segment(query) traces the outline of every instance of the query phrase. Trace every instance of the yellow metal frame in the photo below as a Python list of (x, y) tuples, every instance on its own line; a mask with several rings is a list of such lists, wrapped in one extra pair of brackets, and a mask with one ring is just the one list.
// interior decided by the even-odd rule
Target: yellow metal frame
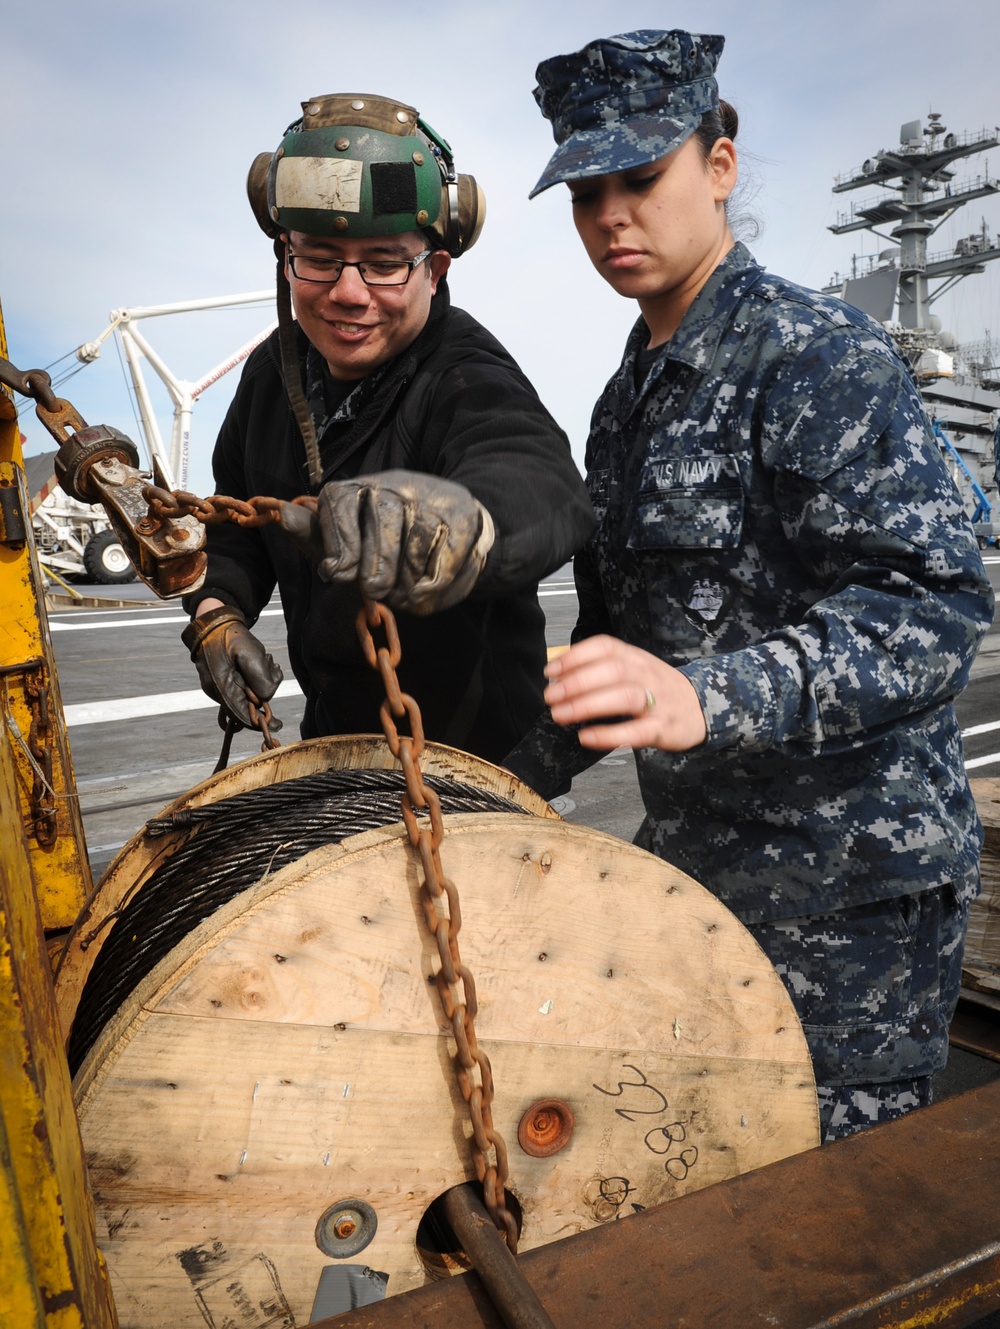
[[(17, 774), (17, 797), (28, 838), (32, 878), (45, 929), (69, 928), (93, 888), (63, 716), (52, 644), (40, 590), (42, 583), (28, 513), (24, 511), (28, 540), (19, 550), (0, 543), (0, 700), (4, 741), (11, 749)], [(27, 747), (33, 717), (26, 686), (29, 677), (43, 678), (47, 686), (49, 708), (53, 717), (52, 782), (57, 814), (55, 842), (46, 848), (34, 839), (30, 797), (35, 777)], [(20, 435), (14, 403), (4, 388), (0, 392), (0, 488), (15, 488), (26, 498)], [(7, 357), (6, 340), (0, 313), (0, 355)]]
[[(88, 1188), (67, 1063), (59, 1034), (44, 928), (57, 929), (71, 924), (90, 889), (90, 877), (49, 633), (39, 590), (41, 582), (28, 520), (27, 541), (20, 548), (0, 543), (0, 649), (2, 718), (0, 742), (0, 1329), (117, 1329), (105, 1267), (97, 1248), (94, 1213)], [(46, 848), (35, 839), (30, 797), (35, 777), (28, 742), (33, 713), (24, 678), (46, 678), (52, 726), (52, 785), (58, 810), (56, 841)], [(0, 391), (0, 486), (16, 487), (24, 495), (23, 460), (12, 397)], [(0, 313), (0, 355), (8, 355)]]
[(98, 1253), (93, 1208), (88, 1189), (68, 1067), (58, 1031), (51, 974), (15, 797), (16, 773), (8, 746), (0, 743), (0, 970), (0, 1325), (5, 1329), (113, 1329), (117, 1325), (102, 1259)]

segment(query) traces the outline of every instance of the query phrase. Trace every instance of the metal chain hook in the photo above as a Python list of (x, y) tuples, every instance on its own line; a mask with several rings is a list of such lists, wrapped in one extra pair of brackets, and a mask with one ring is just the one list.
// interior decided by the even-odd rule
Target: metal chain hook
[(37, 402), (44, 408), (50, 411), (57, 410), (62, 403), (53, 390), (50, 377), (46, 371), (38, 369), (19, 371), (8, 359), (0, 358), (0, 383), (12, 389), (20, 394)]

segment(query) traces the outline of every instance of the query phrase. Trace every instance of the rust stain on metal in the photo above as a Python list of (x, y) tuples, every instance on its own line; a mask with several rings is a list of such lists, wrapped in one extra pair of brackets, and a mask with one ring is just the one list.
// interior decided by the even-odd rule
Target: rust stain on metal
[(533, 1157), (546, 1157), (557, 1153), (570, 1141), (575, 1125), (574, 1115), (569, 1103), (557, 1098), (546, 1098), (534, 1102), (522, 1116), (518, 1125), (517, 1136), (521, 1150)]

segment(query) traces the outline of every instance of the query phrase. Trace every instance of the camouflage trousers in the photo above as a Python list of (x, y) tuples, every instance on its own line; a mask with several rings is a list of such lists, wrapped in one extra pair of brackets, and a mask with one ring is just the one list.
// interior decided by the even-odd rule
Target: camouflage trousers
[(835, 912), (754, 924), (749, 928), (783, 979), (801, 1020), (814, 1065), (824, 1144), (931, 1102), (932, 1077), (947, 1061), (949, 1025), (958, 999), (969, 904), (979, 891), (978, 869), (958, 881), (917, 893)]

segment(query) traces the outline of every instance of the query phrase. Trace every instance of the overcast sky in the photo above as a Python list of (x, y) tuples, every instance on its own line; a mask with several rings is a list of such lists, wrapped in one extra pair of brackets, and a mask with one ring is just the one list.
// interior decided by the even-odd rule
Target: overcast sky
[[(572, 226), (566, 191), (559, 186), (529, 204), (527, 195), (554, 147), (531, 96), (537, 61), (625, 29), (683, 27), (726, 35), (718, 81), (743, 118), (738, 144), (745, 154), (762, 233), (750, 246), (770, 269), (807, 285), (822, 286), (859, 250), (883, 247), (862, 233), (836, 238), (826, 228), (856, 195), (832, 196), (833, 177), (897, 142), (901, 123), (936, 110), (956, 133), (999, 123), (1000, 6), (989, 0), (689, 0), (674, 4), (498, 0), (488, 6), (306, 0), (280, 6), (253, 0), (130, 0), (22, 0), (4, 15), (0, 120), (6, 145), (0, 239), (0, 291), (11, 358), (20, 368), (45, 367), (105, 330), (110, 310), (271, 288), (274, 260), (245, 203), (245, 175), (256, 153), (274, 149), (305, 98), (329, 92), (377, 92), (410, 102), (453, 147), (458, 169), (476, 176), (486, 191), (490, 213), (479, 245), (452, 267), (452, 298), (486, 324), (518, 358), (581, 456), (592, 403), (617, 363), (636, 309), (609, 290), (589, 266)], [(271, 319), (268, 309), (148, 320), (144, 333), (177, 375), (194, 381)], [(99, 359), (61, 387), (86, 419), (139, 436), (113, 338)], [(937, 306), (946, 326), (964, 341), (1000, 335), (1000, 262)], [(209, 492), (211, 444), (236, 381), (236, 372), (208, 391), (194, 411), (192, 488)], [(945, 249), (985, 221), (1000, 230), (1000, 200), (972, 204), (934, 236), (932, 250)], [(31, 452), (51, 446), (32, 413), (21, 418)], [(1000, 175), (1000, 153), (959, 164), (958, 180), (987, 166)], [(169, 405), (158, 385), (152, 391), (168, 433)]]

